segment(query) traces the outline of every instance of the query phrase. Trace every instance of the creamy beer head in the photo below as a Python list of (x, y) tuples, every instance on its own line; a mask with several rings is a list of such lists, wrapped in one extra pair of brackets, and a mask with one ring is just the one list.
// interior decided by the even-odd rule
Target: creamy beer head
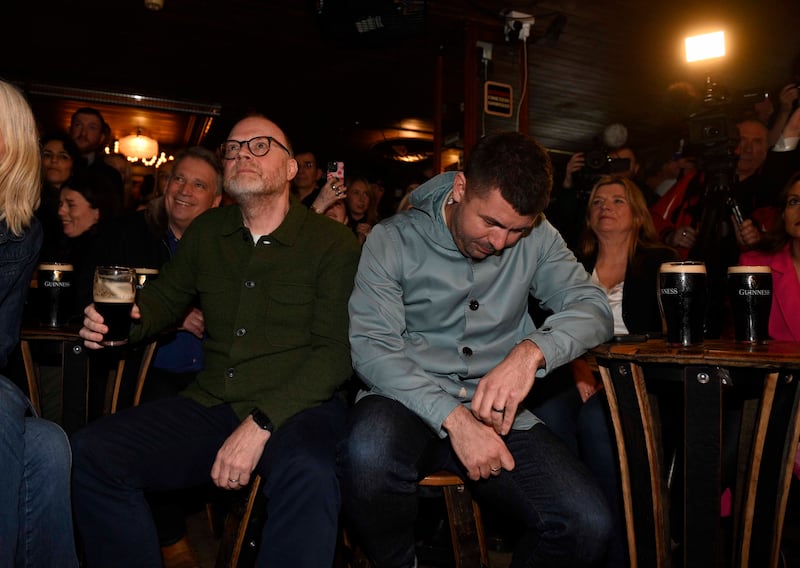
[(135, 290), (129, 282), (119, 282), (96, 280), (93, 291), (93, 297), (95, 302), (110, 303), (122, 303), (133, 304), (135, 296)]
[(706, 267), (703, 262), (689, 261), (681, 262), (677, 261), (675, 262), (669, 262), (661, 264), (660, 272), (665, 273), (685, 273), (706, 274)]
[(136, 286), (137, 290), (143, 288), (147, 282), (153, 280), (159, 276), (159, 270), (155, 268), (136, 268), (134, 269), (136, 281)]
[(749, 274), (754, 273), (763, 274), (767, 273), (771, 274), (771, 268), (768, 266), (753, 266), (737, 265), (728, 267), (728, 274)]
[(73, 265), (68, 263), (43, 263), (38, 265), (38, 270), (42, 270), (55, 271), (57, 270), (62, 271), (73, 271), (74, 269)]

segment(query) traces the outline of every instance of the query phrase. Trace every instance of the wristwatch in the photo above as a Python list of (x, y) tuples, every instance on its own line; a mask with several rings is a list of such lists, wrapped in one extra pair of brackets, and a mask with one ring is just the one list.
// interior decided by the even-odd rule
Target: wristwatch
[(258, 426), (264, 430), (271, 432), (274, 430), (274, 425), (267, 415), (258, 408), (254, 407), (250, 413), (250, 415)]

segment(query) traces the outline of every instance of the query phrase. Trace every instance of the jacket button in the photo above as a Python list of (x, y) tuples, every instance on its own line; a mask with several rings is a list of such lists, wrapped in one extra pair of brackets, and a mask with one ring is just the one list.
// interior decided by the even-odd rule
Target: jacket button
[(235, 369), (233, 368), (228, 368), (225, 372), (225, 376), (230, 379), (234, 378), (235, 374)]
[(253, 288), (257, 285), (256, 284), (254, 281), (250, 280), (246, 281), (245, 282), (245, 287), (248, 288)]
[(478, 310), (479, 306), (479, 301), (472, 299), (469, 304), (469, 309), (473, 311), (474, 311)]
[(246, 329), (244, 328), (240, 328), (235, 331), (237, 337), (241, 337), (245, 335), (246, 333)]
[(462, 352), (465, 356), (469, 357), (472, 356), (473, 352), (471, 348), (467, 347), (463, 347), (465, 348), (462, 348)]

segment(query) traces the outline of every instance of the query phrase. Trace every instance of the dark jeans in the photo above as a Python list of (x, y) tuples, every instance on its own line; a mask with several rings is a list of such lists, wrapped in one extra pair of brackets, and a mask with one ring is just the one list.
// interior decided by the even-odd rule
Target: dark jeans
[(627, 541), (621, 485), (621, 475), (611, 419), (605, 392), (600, 391), (583, 403), (571, 377), (568, 375), (566, 387), (563, 391), (553, 394), (532, 410), (589, 468), (604, 494), (612, 512), (614, 528), (605, 564), (606, 568), (622, 568), (628, 565), (627, 556)]
[[(93, 422), (73, 436), (73, 508), (89, 568), (99, 568), (107, 566), (141, 568), (161, 566), (160, 548), (154, 522), (145, 498), (145, 492), (204, 486), (210, 484), (210, 471), (218, 450), (240, 421), (227, 404), (208, 408), (181, 396), (150, 402)], [(335, 449), (344, 432), (346, 408), (342, 401), (335, 399), (296, 415), (281, 426), (269, 440), (256, 470), (264, 478), (263, 490), (267, 500), (267, 519), (263, 531), (257, 566), (285, 566), (317, 568), (331, 565), (336, 543), (340, 496), (335, 469)]]
[[(344, 511), (366, 553), (377, 568), (413, 566), (415, 561), (413, 525), (417, 512), (417, 481), (426, 475), (442, 468), (460, 473), (466, 481), (466, 473), (452, 449), (448, 439), (441, 439), (417, 416), (400, 403), (374, 394), (359, 401), (352, 410), (349, 437), (342, 442), (339, 455)], [(605, 555), (612, 523), (605, 499), (586, 468), (543, 424), (526, 431), (514, 430), (504, 439), (516, 462), (515, 468), (490, 479), (468, 483), (476, 499), (500, 511), (522, 527), (522, 535), (514, 550), (511, 567), (534, 566), (538, 568), (591, 566)]]

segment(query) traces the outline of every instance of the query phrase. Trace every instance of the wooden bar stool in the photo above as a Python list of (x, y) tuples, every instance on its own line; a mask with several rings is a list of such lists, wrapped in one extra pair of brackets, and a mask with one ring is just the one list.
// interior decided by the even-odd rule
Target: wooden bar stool
[(481, 514), (479, 506), (472, 498), (471, 494), (460, 476), (448, 471), (440, 471), (424, 477), (418, 484), (423, 487), (441, 487), (444, 494), (449, 523), (455, 563), (456, 568), (489, 568), (489, 562)]
[[(420, 487), (440, 487), (443, 491), (449, 523), (455, 564), (455, 568), (489, 568), (489, 561), (480, 509), (460, 476), (448, 471), (440, 471), (424, 477), (419, 483)], [(263, 523), (263, 497), (260, 492), (260, 477), (255, 475), (247, 499), (233, 506), (226, 519), (215, 568), (235, 568), (251, 566), (255, 558), (259, 527), (255, 520), (256, 514)], [(370, 563), (343, 529), (341, 546), (347, 552), (346, 557), (336, 565), (348, 568), (369, 568)]]

